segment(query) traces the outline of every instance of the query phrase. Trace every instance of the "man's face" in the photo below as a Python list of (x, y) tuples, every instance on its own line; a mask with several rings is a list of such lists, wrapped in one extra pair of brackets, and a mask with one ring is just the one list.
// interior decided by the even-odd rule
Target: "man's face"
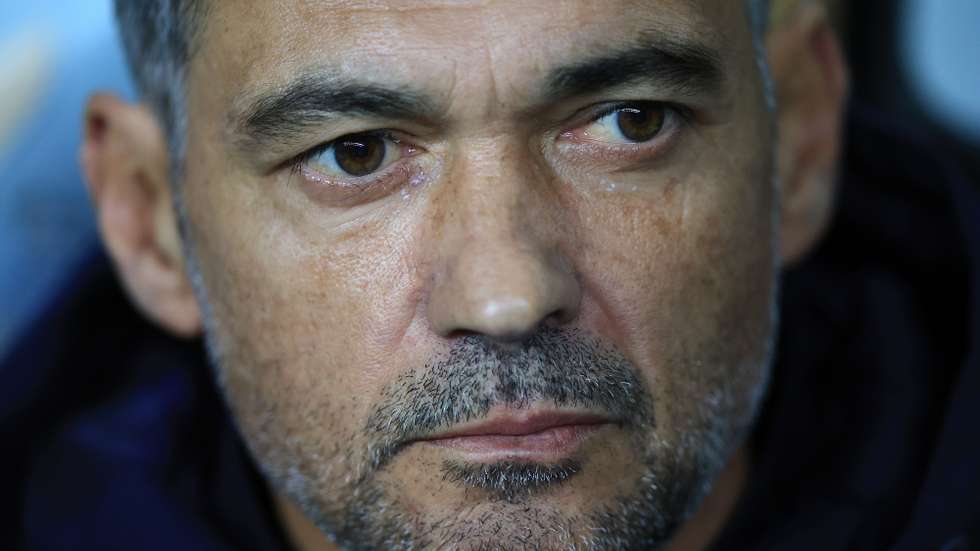
[(446, 545), (462, 548), (583, 548), (661, 542), (692, 512), (751, 424), (768, 370), (775, 272), (771, 126), (743, 3), (724, 0), (570, 1), (214, 2), (189, 73), (188, 153), (182, 195), (209, 340), (228, 401), (247, 442), (276, 490), (295, 502), (321, 529), (348, 545), (390, 549)]

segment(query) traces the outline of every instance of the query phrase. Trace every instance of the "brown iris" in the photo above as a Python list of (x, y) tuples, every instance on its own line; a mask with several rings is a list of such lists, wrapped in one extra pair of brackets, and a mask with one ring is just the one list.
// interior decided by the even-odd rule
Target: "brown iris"
[(643, 142), (651, 140), (659, 134), (663, 128), (665, 121), (665, 112), (663, 108), (655, 105), (645, 105), (641, 106), (632, 106), (621, 109), (617, 112), (616, 122), (620, 131), (625, 138), (633, 142)]
[(364, 176), (372, 173), (379, 169), (385, 157), (385, 139), (381, 136), (366, 134), (359, 134), (339, 139), (334, 145), (334, 154), (337, 165), (344, 171), (353, 176)]

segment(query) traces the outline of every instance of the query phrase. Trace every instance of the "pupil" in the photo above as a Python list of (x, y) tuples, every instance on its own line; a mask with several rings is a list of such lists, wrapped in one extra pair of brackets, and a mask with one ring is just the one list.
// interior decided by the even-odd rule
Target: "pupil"
[(624, 114), (628, 117), (629, 121), (632, 126), (641, 127), (648, 123), (650, 116), (648, 112), (641, 110), (627, 110)]
[(617, 116), (617, 123), (623, 136), (633, 142), (644, 142), (656, 137), (662, 128), (664, 119), (663, 109), (646, 107), (642, 108), (631, 107), (620, 110)]
[(369, 146), (359, 143), (349, 142), (344, 145), (348, 148), (351, 156), (358, 159), (362, 159), (370, 155)]
[(384, 138), (377, 136), (362, 135), (342, 140), (335, 146), (334, 151), (335, 160), (340, 168), (349, 174), (355, 176), (363, 176), (371, 173), (379, 169), (384, 159), (385, 146)]

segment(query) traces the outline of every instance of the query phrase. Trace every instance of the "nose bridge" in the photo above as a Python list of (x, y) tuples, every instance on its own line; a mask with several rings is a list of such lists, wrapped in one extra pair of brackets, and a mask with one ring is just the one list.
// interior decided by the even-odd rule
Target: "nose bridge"
[(534, 176), (533, 161), (528, 154), (509, 141), (497, 139), (480, 141), (471, 154), (467, 155), (454, 171), (455, 193), (455, 207), (464, 215), (456, 220), (458, 234), (483, 242), (485, 246), (498, 248), (500, 253), (514, 253), (547, 246), (549, 227), (540, 217), (551, 214), (541, 204), (541, 196), (546, 193)]
[(500, 140), (473, 140), (467, 151), (459, 154), (453, 166), (442, 208), (451, 215), (441, 217), (443, 226), (435, 233), (441, 236), (441, 248), (428, 307), (429, 322), (436, 333), (445, 336), (461, 333), (477, 333), (501, 341), (519, 340), (531, 334), (544, 322), (558, 323), (575, 317), (580, 299), (578, 285), (570, 262), (562, 255), (557, 225), (557, 202), (548, 200), (549, 191), (526, 148)]

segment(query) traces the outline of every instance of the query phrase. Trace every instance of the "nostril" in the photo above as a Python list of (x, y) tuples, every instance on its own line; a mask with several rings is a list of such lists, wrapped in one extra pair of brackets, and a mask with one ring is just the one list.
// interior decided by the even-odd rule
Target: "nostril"
[(449, 340), (456, 340), (465, 338), (470, 337), (476, 337), (480, 336), (480, 333), (476, 331), (468, 329), (456, 329), (449, 332), (444, 337)]
[(544, 318), (542, 325), (549, 327), (555, 327), (569, 323), (574, 319), (575, 313), (573, 309), (569, 308), (558, 308), (553, 311)]

